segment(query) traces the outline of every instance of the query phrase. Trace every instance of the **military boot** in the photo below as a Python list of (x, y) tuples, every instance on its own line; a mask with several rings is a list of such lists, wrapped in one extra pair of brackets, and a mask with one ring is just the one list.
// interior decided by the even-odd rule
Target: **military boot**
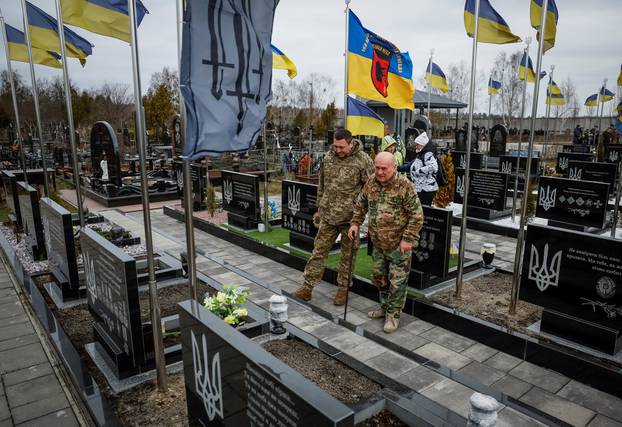
[(398, 327), (399, 323), (399, 318), (396, 318), (394, 314), (387, 313), (385, 318), (384, 331), (386, 333), (391, 333), (395, 331)]
[(380, 308), (373, 310), (368, 312), (367, 314), (369, 318), (374, 319), (378, 319), (383, 318), (385, 317), (385, 313), (384, 309)]
[(333, 302), (334, 305), (339, 306), (345, 305), (347, 296), (348, 289), (345, 287), (339, 286)]
[(313, 287), (305, 285), (303, 285), (292, 294), (293, 296), (305, 301), (309, 301), (312, 299), (312, 295)]

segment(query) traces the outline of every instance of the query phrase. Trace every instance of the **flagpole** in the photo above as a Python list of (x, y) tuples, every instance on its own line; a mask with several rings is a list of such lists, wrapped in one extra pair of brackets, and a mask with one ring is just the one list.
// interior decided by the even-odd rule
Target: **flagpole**
[(464, 272), (464, 258), (466, 242), (466, 236), (468, 213), (468, 196), (470, 180), (469, 174), (470, 170), (471, 147), (475, 94), (475, 88), (476, 68), (479, 22), (480, 0), (475, 0), (474, 29), (473, 37), (472, 56), (471, 77), (470, 82), (469, 105), (468, 127), (466, 147), (463, 204), (459, 244), (458, 273), (456, 281), (456, 286), (455, 295), (457, 299), (461, 297)]
[(605, 101), (603, 100), (602, 99), (604, 95), (604, 90), (606, 89), (606, 85), (608, 80), (606, 77), (603, 82), (603, 85), (597, 99), (601, 104), (601, 110), (599, 118), (599, 137), (597, 145), (603, 143), (604, 135), (602, 124), (602, 120), (604, 112), (604, 105)]
[(164, 354), (161, 322), (154, 267), (154, 255), (149, 203), (149, 192), (146, 165), (146, 130), (144, 112), (142, 103), (138, 48), (137, 24), (136, 19), (136, 0), (128, 0), (128, 7), (131, 37), (131, 50), (133, 74), (134, 97), (136, 120), (136, 139), (139, 150), (143, 214), (145, 237), (145, 244), (147, 252), (147, 259), (152, 331), (154, 344), (154, 351), (158, 388), (162, 391), (167, 391), (167, 378)]
[[(540, 28), (538, 51), (536, 70), (536, 78), (532, 106), (532, 112), (530, 122), (530, 130), (528, 151), (525, 172), (525, 186), (521, 203), (521, 212), (520, 223), (518, 231), (517, 243), (515, 255), (513, 279), (509, 312), (511, 314), (515, 314), (517, 305), (521, 278), (521, 265), (528, 201), (528, 182), (531, 171), (531, 160), (534, 146), (536, 117), (538, 108), (538, 100), (540, 85), (540, 77), (544, 44), (544, 36), (546, 25), (546, 19), (548, 7), (548, 0), (542, 0), (542, 16)], [(527, 72), (524, 77), (527, 78)]]
[[(266, 117), (262, 126), (262, 137), (264, 156), (264, 222), (265, 232), (269, 230), (268, 201), (268, 174), (267, 167), (268, 163), (267, 159), (268, 151), (267, 147), (266, 128)], [(311, 167), (311, 163), (309, 166), (309, 172)]]
[[(552, 85), (555, 65), (551, 65), (551, 70), (549, 76), (549, 81), (547, 89), (547, 95), (546, 99), (547, 103), (546, 110), (545, 126), (544, 137), (544, 141), (542, 151), (542, 158), (544, 161), (545, 155), (546, 157), (547, 146), (549, 127), (549, 123), (551, 108), (551, 101), (552, 93), (550, 93), (551, 83)], [(555, 133), (553, 132), (553, 138)]]
[(21, 3), (23, 15), (24, 31), (28, 53), (34, 106), (40, 145), (43, 169), (44, 187), (44, 191), (45, 197), (49, 197), (49, 187), (45, 154), (43, 131), (41, 119), (36, 78), (33, 61), (32, 48), (30, 36), (28, 14), (27, 15), (26, 1), (22, 0)]
[(0, 10), (0, 22), (4, 48), (6, 56), (8, 77), (10, 84), (14, 111), (16, 124), (16, 134), (19, 146), (20, 146), (21, 161), (22, 165), (24, 182), (28, 184), (27, 168), (23, 143), (23, 140), (21, 134), (21, 127), (16, 93), (10, 57), (4, 18)]
[(84, 217), (82, 196), (80, 186), (80, 173), (75, 136), (75, 129), (69, 77), (68, 70), (66, 51), (62, 10), (60, 0), (56, 0), (58, 32), (60, 43), (60, 51), (63, 71), (63, 75), (69, 132), (69, 136), (72, 154), (72, 159), (73, 175), (76, 194), (76, 200), (81, 230), (84, 226), (85, 222)]
[[(525, 64), (524, 81), (522, 97), (520, 122), (519, 123), (519, 128), (518, 151), (516, 161), (516, 169), (514, 186), (513, 191), (511, 221), (515, 223), (515, 214), (517, 205), (518, 191), (518, 185), (520, 173), (520, 161), (522, 144), (523, 124), (525, 109), (526, 97), (526, 93), (528, 82), (528, 72), (529, 50), (530, 44), (532, 39), (529, 35), (525, 40), (526, 46), (524, 50)], [(528, 185), (527, 180), (525, 180), (525, 185), (523, 195), (526, 193)], [(520, 78), (520, 61), (519, 63), (519, 80)], [(527, 159), (527, 163), (531, 161), (531, 159)]]
[[(430, 76), (428, 81), (427, 76), (427, 71), (426, 73), (427, 87), (428, 91), (427, 110), (427, 115), (431, 122), (430, 114), (431, 98), (431, 88), (432, 72), (433, 68), (432, 63), (433, 65), (433, 59), (434, 49), (430, 49), (430, 58), (428, 68), (429, 66), (429, 72)], [(431, 129), (430, 132), (430, 138), (432, 138), (431, 133)]]
[(617, 225), (619, 218), (619, 206), (622, 194), (622, 159), (618, 163), (618, 180), (615, 201), (614, 209), (612, 219), (611, 231), (610, 236), (615, 239), (616, 235)]
[[(492, 97), (492, 93), (489, 93), (489, 106), (488, 110), (487, 131), (487, 135), (488, 145), (487, 156), (490, 156), (491, 145), (492, 141), (492, 135), (490, 130), (491, 126), (491, 111)], [(492, 76), (488, 79), (490, 79), (490, 84), (492, 84)], [(486, 164), (487, 166), (487, 161)]]
[(348, 102), (348, 56), (349, 34), (349, 5), (351, 0), (345, 0), (345, 34), (344, 57), (344, 64), (345, 62), (344, 71), (344, 119), (343, 125), (344, 129), (347, 129)]
[[(198, 295), (196, 281), (196, 253), (194, 235), (194, 229), (191, 170), (191, 160), (187, 158), (182, 158), (183, 190), (183, 197), (185, 221), (188, 281), (191, 299), (198, 301)], [(186, 110), (182, 92), (181, 91), (181, 71), (182, 49), (182, 39), (183, 21), (185, 9), (185, 0), (177, 0), (176, 4), (177, 24), (177, 42), (178, 62), (179, 84), (179, 100), (182, 138), (185, 147), (186, 123)], [(207, 169), (207, 180), (209, 184), (209, 166)]]

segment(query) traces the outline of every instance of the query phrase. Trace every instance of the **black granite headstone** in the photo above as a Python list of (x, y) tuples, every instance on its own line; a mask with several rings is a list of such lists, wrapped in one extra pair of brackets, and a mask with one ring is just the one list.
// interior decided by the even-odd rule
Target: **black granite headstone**
[[(497, 211), (504, 211), (507, 205), (506, 200), (506, 195), (508, 186), (509, 174), (493, 171), (470, 169), (470, 176), (469, 193), (468, 202), (469, 208), (474, 207)], [(456, 181), (454, 200), (455, 203), (463, 203), (464, 193), (464, 169), (458, 168), (455, 169)]]
[(187, 408), (190, 425), (219, 426), (354, 426), (354, 412), (296, 371), (233, 328), (194, 301), (185, 301), (180, 304), (180, 320)]
[(80, 238), (86, 281), (88, 306), (95, 319), (94, 329), (96, 338), (111, 359), (110, 367), (120, 379), (135, 373), (138, 366), (144, 363), (146, 358), (140, 312), (136, 263), (135, 259), (91, 229), (83, 229)]
[(609, 184), (590, 181), (580, 181), (562, 178), (548, 177), (541, 177), (539, 181), (538, 194), (538, 201), (536, 211), (536, 216), (542, 218), (563, 223), (573, 224), (584, 227), (595, 227), (601, 230), (604, 226), (609, 195)]
[(562, 152), (567, 153), (565, 152), (574, 153), (590, 153), (591, 151), (591, 146), (589, 145), (577, 144), (572, 144), (568, 145), (563, 145), (562, 148)]
[[(466, 166), (466, 152), (462, 151), (452, 150), (451, 152), (454, 168), (460, 168), (464, 169)], [(483, 156), (481, 153), (471, 152), (470, 159), (470, 169), (482, 169), (483, 165)]]
[(171, 126), (172, 132), (172, 136), (171, 140), (173, 149), (173, 156), (182, 156), (183, 152), (182, 128), (181, 119), (178, 115), (173, 120)]
[(490, 146), (489, 155), (495, 157), (501, 156), (505, 154), (508, 134), (508, 130), (506, 126), (501, 124), (497, 124), (490, 129)]
[(44, 238), (44, 234), (39, 205), (39, 197), (36, 189), (21, 181), (17, 183), (17, 190), (23, 227), (28, 250), (36, 261), (45, 260), (46, 254)]
[(544, 307), (541, 330), (557, 335), (611, 354), (618, 352), (622, 347), (622, 241), (602, 236), (531, 224), (527, 228), (520, 293), (520, 299)]
[(228, 212), (229, 223), (246, 229), (255, 227), (257, 222), (260, 221), (259, 188), (259, 177), (255, 175), (241, 173), (229, 171), (222, 171), (222, 191), (223, 209)]
[(567, 172), (565, 176), (570, 179), (601, 182), (608, 183), (610, 186), (610, 190), (614, 188), (616, 180), (617, 164), (613, 163), (587, 162), (570, 160)]
[(557, 154), (556, 173), (567, 173), (568, 168), (568, 164), (570, 160), (583, 161), (593, 161), (595, 155), (584, 153), (573, 153), (561, 152)]
[(420, 234), (420, 238), (418, 247), (413, 249), (411, 269), (426, 273), (439, 277), (446, 277), (448, 273), (448, 268), (450, 253), (451, 242), (452, 212), (451, 210), (435, 208), (423, 205), (424, 221)]
[(52, 200), (44, 197), (40, 201), (41, 216), (45, 235), (45, 243), (47, 252), (49, 269), (60, 283), (60, 287), (63, 300), (70, 299), (74, 299), (79, 297), (79, 280), (71, 213), (67, 210)]
[(100, 164), (102, 160), (107, 160), (108, 174), (110, 182), (118, 187), (122, 186), (121, 176), (120, 153), (118, 144), (116, 134), (110, 124), (103, 121), (95, 123), (92, 128), (90, 138), (92, 169), (96, 176), (101, 177), (102, 171)]
[[(516, 171), (517, 156), (510, 156), (502, 155), (499, 159), (499, 171), (505, 173), (510, 173), (514, 174)], [(531, 167), (530, 169), (531, 175), (537, 175), (539, 167), (539, 158), (533, 157), (531, 163)], [(520, 171), (524, 173), (527, 163), (527, 157), (520, 157), (518, 162)]]
[(282, 227), (311, 239), (316, 238), (317, 230), (313, 224), (313, 216), (317, 210), (317, 185), (293, 181), (284, 180), (282, 183)]
[(622, 144), (605, 144), (604, 161), (612, 163), (618, 163), (622, 161)]
[(467, 133), (466, 129), (462, 128), (459, 128), (455, 133), (455, 148), (462, 151), (466, 150)]

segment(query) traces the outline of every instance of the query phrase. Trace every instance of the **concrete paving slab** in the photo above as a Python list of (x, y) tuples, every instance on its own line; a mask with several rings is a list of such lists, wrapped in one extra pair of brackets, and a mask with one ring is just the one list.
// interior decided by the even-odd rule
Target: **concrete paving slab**
[(443, 379), (445, 380), (433, 384), (421, 391), (421, 394), (437, 402), (464, 417), (467, 418), (470, 406), (469, 400), (471, 396), (475, 391), (457, 382), (450, 379)]
[(11, 411), (14, 423), (19, 424), (65, 409), (72, 411), (69, 409), (69, 403), (63, 392), (62, 394), (50, 395), (49, 397), (14, 408)]
[(521, 363), (522, 360), (516, 357), (501, 352), (500, 351), (483, 362), (485, 364), (495, 369), (506, 372), (510, 371), (512, 369)]
[(533, 387), (535, 387), (531, 384), (516, 378), (510, 375), (509, 374), (492, 384), (492, 388), (498, 390), (507, 395), (517, 399), (519, 398)]
[(443, 381), (445, 377), (424, 366), (419, 366), (411, 370), (396, 378), (396, 380), (418, 392), (436, 383)]
[(429, 343), (430, 341), (420, 336), (411, 333), (403, 329), (399, 329), (391, 334), (384, 334), (383, 337), (392, 342), (408, 350), (414, 350), (423, 346)]
[(470, 347), (460, 353), (469, 358), (481, 363), (488, 359), (497, 353), (498, 351), (485, 345), (477, 343)]
[(556, 393), (571, 380), (557, 373), (525, 361), (521, 363), (509, 372), (510, 375), (537, 386), (552, 393)]
[(458, 352), (463, 351), (475, 344), (476, 342), (470, 339), (444, 329), (439, 327), (435, 327), (420, 334), (420, 336), (452, 350)]
[(38, 342), (39, 340), (36, 334), (32, 334), (23, 336), (3, 341), (0, 341), (0, 353), (7, 350), (20, 347)]
[(78, 422), (75, 417), (73, 413), (70, 409), (62, 409), (60, 410), (42, 417), (31, 420), (19, 425), (19, 427), (75, 427), (79, 426)]
[(457, 370), (465, 366), (471, 362), (471, 360), (464, 356), (447, 348), (446, 348), (435, 343), (429, 343), (415, 350), (416, 353), (429, 359), (435, 362), (455, 370)]
[(568, 400), (555, 395), (535, 386), (519, 399), (520, 400), (560, 419), (574, 426), (586, 426), (596, 414), (591, 410), (576, 404)]
[(492, 384), (505, 376), (505, 373), (502, 372), (488, 366), (475, 361), (473, 361), (459, 370), (459, 372), (471, 377), (475, 380), (480, 382), (484, 385), (488, 386)]
[(368, 341), (367, 339), (348, 330), (343, 330), (342, 332), (334, 335), (326, 339), (325, 342), (329, 344), (342, 351), (350, 350), (355, 348), (359, 346), (364, 346)]
[(366, 361), (367, 365), (392, 378), (399, 376), (420, 365), (415, 362), (390, 350)]
[(0, 328), (0, 341), (2, 341), (34, 333), (34, 330), (29, 320), (26, 317), (26, 320), (16, 324), (10, 324), (10, 319), (8, 322), (5, 318), (5, 322), (9, 323), (9, 325)]
[(370, 359), (375, 357), (387, 351), (386, 347), (380, 345), (373, 342), (367, 341), (365, 343), (352, 348), (349, 348), (342, 350), (344, 353), (360, 361), (365, 362)]
[(588, 424), (588, 427), (622, 427), (622, 422), (619, 422), (599, 414)]
[(0, 305), (0, 319), (4, 319), (25, 314), (22, 304), (18, 301), (14, 301), (9, 303)]
[(421, 320), (417, 319), (412, 322), (411, 322), (407, 325), (404, 326), (406, 330), (417, 335), (419, 335), (430, 329), (434, 328), (436, 326), (428, 322)]
[(48, 361), (47, 357), (37, 339), (35, 343), (20, 347), (4, 351), (0, 353), (0, 372), (7, 373), (43, 363)]
[(7, 397), (9, 405), (12, 409), (20, 406), (56, 395), (62, 395), (64, 398), (64, 393), (55, 375), (48, 375), (25, 382), (20, 383), (6, 388)]
[(509, 407), (505, 407), (498, 413), (498, 417), (496, 427), (535, 427), (546, 426), (546, 424), (541, 423)]
[(0, 420), (3, 420), (10, 419), (11, 415), (6, 397), (3, 395), (1, 396), (0, 397)]
[(622, 399), (616, 397), (600, 391), (574, 380), (572, 380), (559, 391), (557, 395), (565, 398), (575, 403), (611, 418), (615, 420), (622, 420)]
[(53, 370), (51, 365), (48, 361), (44, 363), (32, 366), (5, 374), (2, 379), (5, 387), (11, 386), (17, 384), (37, 378), (48, 375), (53, 374)]

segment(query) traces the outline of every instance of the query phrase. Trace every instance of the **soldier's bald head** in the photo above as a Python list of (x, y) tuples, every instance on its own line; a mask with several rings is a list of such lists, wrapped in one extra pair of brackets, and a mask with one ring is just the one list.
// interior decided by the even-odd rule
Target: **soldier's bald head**
[(392, 153), (388, 152), (382, 152), (375, 156), (375, 176), (377, 181), (381, 183), (388, 182), (395, 175), (396, 171), (395, 157)]

